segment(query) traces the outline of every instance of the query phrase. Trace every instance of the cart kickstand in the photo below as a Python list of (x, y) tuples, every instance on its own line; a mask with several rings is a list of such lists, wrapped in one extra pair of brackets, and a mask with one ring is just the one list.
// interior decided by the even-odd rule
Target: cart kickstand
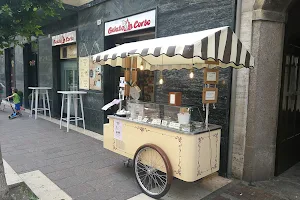
[(133, 160), (129, 159), (125, 161), (124, 162), (124, 166), (128, 168), (131, 167), (132, 167), (133, 162), (131, 161)]

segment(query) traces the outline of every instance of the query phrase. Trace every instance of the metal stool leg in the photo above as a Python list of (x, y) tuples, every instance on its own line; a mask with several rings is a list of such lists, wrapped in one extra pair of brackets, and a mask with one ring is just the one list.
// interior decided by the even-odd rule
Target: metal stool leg
[(51, 118), (51, 110), (49, 101), (49, 97), (48, 90), (46, 90), (46, 95), (47, 101), (49, 112), (50, 120)]
[(62, 122), (63, 114), (64, 106), (65, 96), (63, 93), (62, 98), (61, 112), (60, 124), (60, 128), (61, 130)]
[(46, 116), (46, 103), (45, 96), (46, 96), (43, 92), (42, 96), (43, 100), (43, 106), (44, 116)]
[(32, 91), (31, 96), (31, 118), (33, 115), (33, 109), (34, 97), (35, 93), (33, 89)]
[(84, 112), (83, 105), (82, 94), (79, 95), (80, 99), (81, 113), (83, 123), (83, 127), (85, 131), (85, 123)]
[(73, 97), (74, 108), (75, 118), (75, 122), (76, 128), (78, 125), (78, 118), (77, 120), (78, 116), (78, 97), (76, 93)]
[(37, 88), (35, 91), (35, 119), (37, 119), (38, 111), (38, 102), (39, 96), (38, 98), (39, 94), (39, 90)]
[(69, 132), (70, 117), (70, 111), (71, 99), (71, 95), (67, 95), (67, 132)]

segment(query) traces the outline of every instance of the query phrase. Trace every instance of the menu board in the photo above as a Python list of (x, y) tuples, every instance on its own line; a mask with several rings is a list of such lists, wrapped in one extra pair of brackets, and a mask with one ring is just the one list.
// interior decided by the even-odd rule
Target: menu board
[(90, 89), (93, 90), (102, 90), (102, 66), (96, 63), (93, 63), (91, 60), (89, 70)]
[(202, 103), (206, 104), (207, 103), (217, 103), (218, 95), (218, 88), (204, 88), (203, 90), (202, 99)]
[(89, 90), (89, 64), (90, 60), (89, 57), (80, 57), (79, 60), (79, 87), (80, 89)]
[(204, 83), (207, 84), (218, 84), (219, 78), (219, 70), (217, 69), (211, 69), (205, 68), (204, 71)]
[(122, 122), (118, 120), (114, 120), (114, 138), (118, 140), (121, 140), (122, 142)]

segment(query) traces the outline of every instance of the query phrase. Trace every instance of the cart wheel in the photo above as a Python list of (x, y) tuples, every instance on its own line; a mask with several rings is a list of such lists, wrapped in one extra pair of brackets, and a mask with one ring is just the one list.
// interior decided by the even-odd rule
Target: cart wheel
[(173, 179), (172, 168), (170, 162), (167, 156), (162, 149), (155, 145), (151, 144), (147, 144), (140, 147), (135, 154), (134, 163), (135, 176), (138, 183), (143, 192), (147, 195), (153, 198), (158, 199), (162, 197), (167, 193), (170, 188)]

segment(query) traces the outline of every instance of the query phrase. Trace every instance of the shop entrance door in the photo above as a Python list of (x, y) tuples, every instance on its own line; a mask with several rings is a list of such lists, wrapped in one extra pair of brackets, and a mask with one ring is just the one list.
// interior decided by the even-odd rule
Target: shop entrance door
[(30, 102), (29, 102), (31, 99), (29, 95), (31, 94), (31, 90), (28, 89), (28, 87), (37, 87), (38, 85), (38, 71), (37, 52), (34, 52), (34, 49), (32, 49), (32, 45), (28, 44), (27, 43), (24, 47), (23, 51), (24, 59), (24, 107), (26, 108), (30, 108)]
[(279, 175), (300, 161), (300, 119), (300, 77), (300, 48), (296, 47), (289, 46), (284, 56), (283, 63), (282, 77), (281, 98), (279, 113), (278, 130), (276, 152), (276, 160), (275, 175)]
[(279, 175), (300, 161), (300, 90), (300, 38), (299, 19), (300, 15), (299, 11), (300, 7), (300, 1), (295, 2), (288, 12), (288, 20), (285, 29), (285, 41), (282, 70), (280, 102), (278, 124), (278, 131), (276, 145), (275, 175)]
[[(77, 61), (75, 60), (63, 60), (65, 61), (61, 61), (60, 67), (61, 67), (61, 90), (66, 91), (77, 91), (78, 89), (79, 77), (78, 72)], [(71, 109), (71, 115), (74, 115), (74, 111), (75, 110)], [(67, 111), (66, 105), (63, 112), (66, 113)], [(75, 107), (74, 106), (72, 101), (71, 104), (71, 108)]]
[(16, 87), (15, 76), (14, 58), (14, 49), (12, 48), (7, 48), (9, 49), (5, 49), (5, 70), (6, 82), (1, 84), (6, 85), (6, 96), (11, 95), (12, 93), (12, 88), (14, 88)]

